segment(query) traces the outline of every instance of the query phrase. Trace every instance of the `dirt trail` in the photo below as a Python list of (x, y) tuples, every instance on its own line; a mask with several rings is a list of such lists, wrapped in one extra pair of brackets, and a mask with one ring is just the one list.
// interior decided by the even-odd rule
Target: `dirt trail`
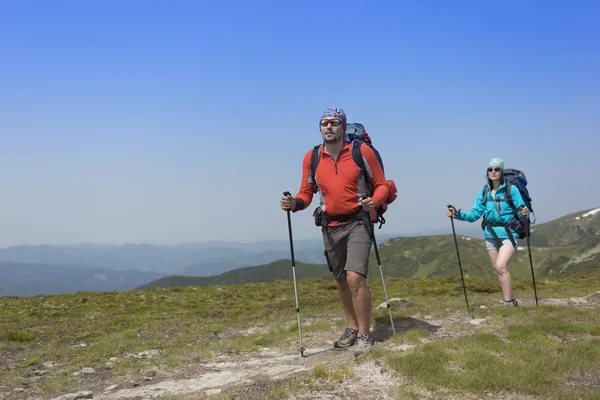
[[(315, 391), (308, 384), (300, 390), (286, 393), (288, 399), (345, 399), (350, 398), (373, 399), (391, 399), (387, 392), (389, 388), (397, 387), (403, 383), (402, 379), (373, 361), (355, 362), (354, 348), (338, 349), (333, 347), (333, 340), (337, 338), (335, 334), (303, 334), (304, 357), (300, 356), (297, 340), (286, 349), (259, 348), (259, 351), (235, 355), (220, 355), (194, 366), (193, 373), (186, 373), (186, 378), (181, 380), (181, 375), (158, 382), (138, 382), (136, 387), (110, 387), (110, 391), (103, 387), (93, 393), (93, 399), (108, 400), (135, 399), (155, 399), (167, 395), (174, 395), (193, 398), (210, 397), (223, 391), (236, 394), (241, 399), (260, 399), (272, 387), (283, 380), (294, 378), (300, 383), (303, 377), (314, 377), (313, 370), (316, 365), (324, 364), (333, 368), (342, 366), (353, 372), (341, 383), (323, 384)], [(423, 327), (434, 333), (443, 328), (414, 318), (407, 318), (396, 322), (395, 327), (397, 333), (409, 329)], [(386, 346), (396, 351), (408, 351), (411, 347), (389, 346), (386, 341), (392, 333), (388, 326), (372, 332), (378, 346)], [(450, 318), (445, 321), (450, 325), (456, 318)]]
[(104, 400), (136, 399), (151, 399), (166, 395), (197, 396), (216, 394), (224, 390), (239, 394), (244, 399), (262, 398), (265, 391), (281, 380), (293, 377), (299, 378), (311, 374), (316, 365), (325, 364), (333, 366), (346, 365), (353, 371), (353, 376), (347, 378), (342, 385), (336, 385), (327, 390), (313, 393), (309, 390), (301, 394), (297, 393), (291, 398), (304, 399), (320, 398), (327, 399), (349, 398), (361, 393), (361, 398), (386, 399), (385, 389), (402, 383), (390, 373), (372, 362), (359, 364), (354, 362), (353, 348), (343, 349), (333, 348), (330, 343), (320, 343), (309, 341), (303, 345), (307, 348), (302, 358), (298, 350), (290, 349), (285, 351), (265, 348), (250, 354), (232, 357), (220, 356), (208, 362), (198, 366), (203, 372), (191, 378), (167, 380), (132, 388), (116, 388), (108, 392), (94, 394), (93, 398)]

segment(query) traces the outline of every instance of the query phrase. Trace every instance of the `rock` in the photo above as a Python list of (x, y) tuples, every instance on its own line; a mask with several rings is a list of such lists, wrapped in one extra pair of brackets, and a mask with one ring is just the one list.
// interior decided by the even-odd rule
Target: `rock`
[(481, 304), (480, 309), (486, 309), (489, 307), (484, 306), (486, 305), (482, 305)]
[(78, 344), (70, 347), (74, 348), (72, 349), (81, 348), (87, 347), (87, 344), (83, 343), (79, 344)]
[(161, 354), (161, 351), (159, 350), (148, 350), (132, 355), (134, 358), (151, 358), (155, 356), (157, 356)]
[(205, 394), (208, 396), (213, 395), (220, 394), (222, 390), (220, 389), (210, 389), (205, 392)]
[(473, 319), (469, 321), (470, 324), (475, 325), (479, 325), (485, 321), (487, 320), (485, 318), (481, 318), (479, 319)]
[(88, 367), (81, 369), (81, 373), (86, 374), (94, 374), (96, 373), (95, 369)]
[[(391, 298), (390, 300), (389, 298), (390, 308), (393, 308), (394, 305), (397, 305), (399, 307), (403, 301), (403, 299), (399, 298)], [(376, 309), (386, 309), (387, 307), (387, 306), (386, 302), (384, 302), (379, 305), (378, 305)]]
[(109, 392), (117, 388), (119, 386), (117, 385), (112, 385), (108, 387), (105, 390), (105, 392)]
[(44, 362), (42, 365), (44, 368), (51, 369), (55, 367), (55, 365), (51, 362)]
[(403, 344), (396, 346), (392, 347), (393, 350), (400, 351), (406, 351), (411, 349), (415, 347), (415, 345), (409, 344)]
[(24, 388), (18, 387), (14, 389), (14, 392), (24, 392), (25, 390)]
[(71, 393), (59, 396), (59, 397), (52, 399), (53, 400), (73, 400), (92, 399), (94, 394), (90, 391), (80, 391), (82, 392)]
[(71, 376), (74, 378), (76, 378), (80, 376), (81, 374), (81, 372), (77, 371), (79, 372), (74, 372)]
[(110, 360), (108, 361), (114, 362), (118, 361), (118, 358), (116, 357), (112, 357), (108, 359)]
[(108, 368), (111, 369), (115, 367), (115, 363), (111, 362), (107, 362), (105, 365), (107, 369)]
[(145, 381), (149, 381), (152, 380), (152, 377), (145, 376), (144, 378), (143, 376), (143, 380)]

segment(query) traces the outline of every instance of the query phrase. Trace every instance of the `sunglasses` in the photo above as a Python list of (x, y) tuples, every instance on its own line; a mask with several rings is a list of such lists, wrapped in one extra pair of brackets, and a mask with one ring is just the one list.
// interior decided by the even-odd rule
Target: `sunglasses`
[(326, 127), (330, 122), (331, 124), (331, 125), (335, 127), (339, 126), (342, 122), (341, 119), (321, 119), (319, 122), (320, 126)]
[(491, 172), (497, 172), (501, 171), (501, 168), (497, 167), (493, 167), (492, 169), (491, 167), (486, 169), (488, 170), (486, 171)]

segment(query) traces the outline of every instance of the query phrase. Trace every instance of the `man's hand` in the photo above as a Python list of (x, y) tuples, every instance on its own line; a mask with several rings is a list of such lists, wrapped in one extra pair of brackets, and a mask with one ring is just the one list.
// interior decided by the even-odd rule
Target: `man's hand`
[(296, 202), (294, 197), (290, 195), (288, 195), (282, 197), (280, 203), (281, 207), (284, 211), (288, 211), (290, 210), (294, 211), (296, 207)]
[(528, 211), (527, 207), (523, 207), (525, 206), (521, 207), (521, 211), (520, 212), (522, 216), (526, 216), (528, 215)]
[(375, 203), (372, 198), (368, 197), (361, 199), (360, 202), (361, 203), (364, 210), (368, 212), (373, 211), (371, 210), (375, 209)]
[(448, 209), (447, 207), (447, 216), (452, 218), (456, 218), (456, 210), (453, 208), (449, 207)]

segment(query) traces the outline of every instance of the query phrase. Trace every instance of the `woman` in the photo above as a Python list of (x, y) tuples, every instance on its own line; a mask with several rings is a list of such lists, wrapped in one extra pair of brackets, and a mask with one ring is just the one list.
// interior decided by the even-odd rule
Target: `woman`
[(456, 219), (475, 223), (483, 214), (484, 218), (483, 226), (486, 240), (486, 248), (498, 277), (503, 293), (503, 305), (508, 306), (518, 306), (518, 302), (513, 298), (511, 277), (508, 271), (508, 265), (512, 257), (516, 254), (518, 248), (519, 232), (523, 226), (517, 215), (525, 217), (530, 213), (523, 200), (517, 187), (510, 185), (510, 192), (516, 211), (505, 200), (505, 190), (507, 183), (504, 177), (504, 162), (498, 158), (494, 158), (488, 163), (487, 174), (487, 184), (480, 189), (472, 208), (469, 212), (457, 211), (453, 208), (448, 208), (447, 215)]

